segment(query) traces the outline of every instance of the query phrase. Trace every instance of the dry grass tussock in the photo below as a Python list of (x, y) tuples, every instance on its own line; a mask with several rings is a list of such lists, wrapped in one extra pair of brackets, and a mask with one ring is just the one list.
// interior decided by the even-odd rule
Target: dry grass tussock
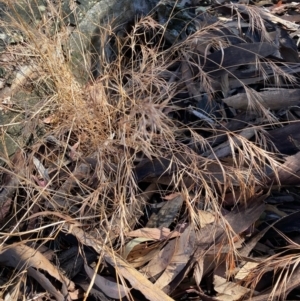
[[(196, 237), (203, 226), (203, 216), (198, 211), (209, 213), (216, 217), (209, 235), (218, 239), (220, 229), (225, 230), (225, 237), (215, 245), (216, 263), (226, 262), (228, 274), (232, 273), (240, 256), (239, 233), (221, 213), (226, 194), (232, 192), (235, 204), (247, 204), (247, 201), (255, 199), (266, 186), (271, 171), (276, 172), (281, 164), (276, 152), (270, 152), (270, 142), (264, 128), (276, 126), (278, 121), (271, 112), (262, 106), (256, 91), (244, 85), (249, 104), (249, 114), (255, 112), (264, 122), (237, 132), (222, 131), (222, 127), (228, 120), (221, 108), (219, 117), (209, 116), (209, 122), (183, 121), (185, 112), (182, 99), (177, 96), (186, 90), (187, 81), (202, 87), (193, 94), (195, 98), (200, 97), (199, 93), (204, 93), (211, 99), (217, 93), (215, 79), (209, 74), (215, 70), (202, 70), (207, 58), (198, 51), (202, 48), (222, 50), (231, 45), (225, 38), (207, 40), (211, 33), (220, 30), (223, 25), (218, 23), (204, 26), (183, 40), (178, 40), (172, 45), (168, 45), (165, 38), (165, 27), (159, 24), (150, 16), (140, 19), (132, 28), (128, 35), (114, 36), (116, 51), (114, 60), (101, 59), (101, 75), (95, 80), (90, 73), (90, 80), (84, 85), (77, 82), (70, 68), (68, 52), (62, 47), (70, 34), (70, 28), (62, 25), (53, 35), (54, 22), (61, 17), (59, 8), (52, 6), (52, 16), (44, 19), (34, 28), (20, 19), (13, 20), (11, 25), (23, 33), (25, 41), (8, 47), (7, 52), (16, 58), (15, 67), (27, 65), (32, 67), (32, 76), (26, 79), (25, 87), (44, 90), (36, 112), (26, 119), (27, 123), (36, 127), (43, 123), (43, 136), (35, 136), (32, 144), (20, 149), (13, 159), (2, 154), (3, 185), (13, 183), (18, 187), (10, 197), (9, 207), (10, 215), (1, 210), (1, 252), (21, 244), (39, 250), (47, 248), (60, 252), (58, 238), (67, 232), (76, 236), (81, 247), (85, 244), (99, 252), (98, 267), (104, 264), (101, 259), (120, 261), (129, 240), (128, 233), (135, 229), (143, 228), (148, 220), (146, 207), (153, 196), (164, 198), (171, 194), (181, 195), (183, 202), (169, 228), (174, 231), (185, 223), (192, 228)], [(293, 82), (293, 76), (286, 73), (270, 60), (265, 58), (260, 68), (262, 76), (266, 70), (274, 69), (280, 81)], [(251, 28), (265, 31), (265, 40), (270, 41), (263, 22), (256, 10), (252, 10)], [(14, 272), (6, 286), (7, 291), (13, 286), (21, 289), (26, 281), (21, 273)], [(215, 148), (211, 138), (206, 140), (205, 132), (214, 133), (213, 140), (224, 134), (227, 138), (220, 149)], [(145, 165), (143, 174), (142, 162), (155, 162), (164, 169), (159, 173)], [(122, 289), (128, 285), (126, 274), (116, 267)], [(168, 241), (155, 245), (148, 261), (156, 255)], [(89, 244), (80, 237), (81, 232), (102, 247)], [(257, 267), (256, 277), (249, 281), (255, 283), (260, 276), (261, 271), (270, 267)], [(280, 266), (276, 256), (267, 262), (272, 268)], [(202, 253), (197, 249), (198, 259), (206, 252), (212, 252), (211, 246)], [(140, 268), (146, 265), (135, 262), (132, 254), (133, 266)], [(288, 281), (289, 276), (283, 273), (284, 281)], [(226, 76), (222, 86), (226, 91)], [(90, 64), (87, 59), (86, 69), (90, 70)], [(176, 77), (180, 68), (181, 78)], [(262, 61), (258, 60), (256, 68)]]

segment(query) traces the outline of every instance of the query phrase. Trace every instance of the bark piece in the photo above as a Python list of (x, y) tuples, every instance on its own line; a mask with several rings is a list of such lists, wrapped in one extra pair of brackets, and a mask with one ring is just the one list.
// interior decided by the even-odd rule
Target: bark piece
[(210, 76), (219, 76), (225, 72), (226, 73), (226, 69), (231, 68), (236, 69), (240, 66), (251, 63), (255, 64), (257, 58), (263, 58), (271, 55), (276, 52), (277, 48), (273, 45), (269, 43), (263, 42), (258, 43), (243, 43), (235, 45), (230, 46), (226, 48), (215, 52), (205, 57), (204, 60), (203, 70), (209, 73)]
[(296, 122), (291, 123), (282, 127), (272, 130), (268, 132), (269, 138), (274, 145), (275, 145), (277, 149), (281, 154), (290, 155), (294, 154), (300, 150), (300, 121), (296, 121)]
[[(259, 93), (255, 92), (253, 96), (257, 102), (259, 102), (264, 108), (272, 110), (277, 110), (287, 108), (291, 106), (296, 106), (300, 104), (300, 89), (283, 89), (279, 88), (277, 89), (269, 89), (265, 91)], [(250, 105), (252, 100), (248, 98), (246, 93), (239, 93), (239, 94), (223, 99), (223, 100), (227, 105), (236, 109), (243, 110), (247, 110), (251, 107)]]

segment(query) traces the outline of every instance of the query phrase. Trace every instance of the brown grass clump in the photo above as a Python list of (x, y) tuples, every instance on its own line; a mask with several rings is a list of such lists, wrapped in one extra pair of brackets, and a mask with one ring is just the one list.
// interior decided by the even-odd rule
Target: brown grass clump
[[(3, 268), (3, 296), (13, 295), (17, 301), (23, 293), (29, 299), (46, 293), (58, 300), (88, 299), (82, 292), (88, 292), (96, 298), (139, 300), (139, 292), (150, 300), (178, 298), (184, 291), (202, 296), (211, 290), (207, 287), (203, 290), (202, 278), (210, 273), (215, 276), (215, 292), (220, 293), (217, 282), (223, 268), (227, 278), (248, 289), (247, 283), (253, 284), (253, 291), (266, 269), (276, 269), (280, 265), (277, 260), (289, 261), (290, 255), (277, 254), (260, 264), (241, 283), (234, 279), (238, 269), (251, 253), (245, 251), (247, 236), (264, 209), (262, 202), (267, 196), (271, 175), (279, 181), (277, 170), (282, 163), (265, 129), (277, 126), (279, 122), (272, 112), (263, 106), (259, 93), (238, 78), (249, 102), (248, 113), (259, 117), (262, 122), (256, 121), (239, 130), (227, 131), (226, 124), (230, 121), (222, 104), (210, 116), (204, 109), (200, 119), (190, 117), (202, 111), (194, 106), (187, 107), (188, 100), (181, 97), (184, 93), (200, 102), (203, 95), (207, 97), (207, 104), (215, 107), (217, 98), (227, 98), (229, 92), (228, 75), (222, 76), (220, 85), (213, 75), (217, 67), (209, 68), (209, 49), (223, 51), (232, 46), (228, 37), (218, 35), (225, 27), (219, 22), (202, 26), (185, 38), (179, 38), (170, 44), (169, 31), (151, 15), (139, 19), (125, 36), (114, 36), (115, 58), (101, 57), (101, 75), (95, 79), (90, 72), (90, 80), (84, 84), (79, 83), (71, 69), (69, 53), (63, 47), (70, 34), (70, 28), (63, 25), (60, 8), (49, 5), (50, 13), (36, 26), (28, 25), (21, 17), (1, 26), (18, 28), (24, 36), (23, 42), (6, 47), (6, 55), (19, 58), (10, 64), (16, 67), (31, 66), (30, 74), (10, 92), (15, 93), (21, 88), (40, 92), (39, 102), (27, 112), (21, 111), (20, 116), (26, 116), (25, 123), (33, 139), (26, 145), (21, 145), (13, 157), (2, 153), (2, 184), (6, 192), (0, 196), (1, 234), (0, 261), (6, 260), (8, 267)], [(270, 69), (277, 75), (271, 81), (294, 83), (295, 79), (271, 59), (257, 56), (255, 66), (266, 83), (270, 78)], [(250, 29), (263, 31), (264, 42), (270, 42), (263, 20), (255, 9), (247, 8), (251, 16)], [(293, 258), (276, 281), (284, 278), (288, 282), (290, 270), (297, 269), (298, 259)], [(155, 205), (164, 207), (163, 215), (149, 216)], [(74, 258), (65, 265), (64, 256), (71, 258), (70, 251), (75, 249)], [(223, 59), (219, 67), (230, 73), (234, 66), (223, 66)], [(77, 260), (81, 261), (80, 272), (74, 272)], [(88, 60), (85, 68), (90, 71), (91, 66)], [(252, 295), (248, 290), (240, 297)], [(14, 10), (13, 4), (8, 2), (9, 9)], [(55, 26), (57, 19), (61, 22), (59, 28)]]

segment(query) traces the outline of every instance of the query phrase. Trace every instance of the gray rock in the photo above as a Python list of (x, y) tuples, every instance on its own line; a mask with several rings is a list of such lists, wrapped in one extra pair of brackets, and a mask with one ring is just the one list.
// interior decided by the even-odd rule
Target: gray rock
[[(62, 14), (64, 19), (64, 23), (67, 25), (71, 25), (75, 26), (83, 20), (86, 14), (99, 0), (82, 0), (79, 2), (72, 2), (68, 0), (64, 0), (61, 2), (62, 8)], [(74, 5), (71, 8), (70, 4)]]
[[(3, 7), (2, 13), (5, 21), (9, 21), (10, 20), (10, 16), (16, 20), (20, 20), (20, 22), (25, 22), (29, 25), (34, 25), (38, 23), (42, 18), (43, 14), (46, 10), (47, 5), (47, 1), (45, 0), (37, 0), (28, 2), (27, 0), (18, 0), (14, 5), (12, 10), (9, 6), (2, 5), (0, 3), (0, 8)], [(9, 12), (9, 15), (6, 13)]]
[(14, 21), (20, 22), (24, 22), (30, 26), (35, 26), (42, 20), (42, 16), (46, 9), (46, 0), (38, 0), (30, 2), (30, 8), (28, 5), (28, 1), (24, 0), (20, 0), (13, 5), (15, 6), (9, 6), (2, 2), (0, 2), (0, 20), (7, 25), (0, 27), (0, 53), (4, 51), (7, 45), (24, 41), (25, 35), (19, 29), (14, 26)]
[(40, 136), (43, 132), (43, 127), (37, 125), (38, 115), (36, 120), (30, 120), (41, 106), (41, 97), (34, 92), (27, 92), (20, 90), (12, 97), (11, 101), (20, 112), (17, 112), (13, 110), (0, 110), (0, 124), (4, 130), (3, 133), (2, 139), (0, 143), (0, 154), (6, 154), (9, 156), (13, 155), (18, 148), (26, 146), (29, 142), (32, 137)]
[(72, 33), (68, 42), (68, 46), (71, 52), (71, 67), (75, 76), (76, 76), (78, 81), (85, 82), (88, 80), (90, 73), (90, 53), (92, 46), (96, 51), (101, 52), (101, 47), (105, 47), (99, 41), (99, 45), (91, 45), (92, 37), (96, 34), (100, 27), (105, 27), (108, 23), (115, 30), (133, 20), (136, 16), (147, 15), (155, 6), (160, 0), (100, 0), (88, 11), (73, 33)]

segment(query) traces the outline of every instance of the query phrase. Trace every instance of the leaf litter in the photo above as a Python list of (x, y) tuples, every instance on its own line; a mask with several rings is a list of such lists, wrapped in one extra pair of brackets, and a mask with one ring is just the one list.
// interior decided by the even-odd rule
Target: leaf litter
[[(39, 298), (40, 294), (52, 300), (299, 300), (299, 169), (299, 52), (299, 4), (263, 1), (246, 4), (223, 1), (157, 1), (148, 15), (133, 15), (126, 26), (103, 27), (101, 39), (95, 35), (90, 43), (97, 42), (102, 53), (86, 53), (85, 72), (89, 72), (89, 79), (82, 85), (69, 67), (68, 55), (61, 56), (63, 34), (66, 40), (73, 33), (63, 27), (51, 34), (48, 27), (55, 20), (65, 22), (54, 8), (43, 17), (50, 21), (29, 28), (24, 22), (10, 21), (24, 36), (25, 42), (10, 44), (0, 56), (0, 61), (23, 52), (22, 67), (11, 84), (7, 81), (0, 93), (5, 111), (16, 110), (23, 116), (29, 116), (23, 129), (24, 135), (29, 132), (31, 136), (12, 156), (2, 150), (0, 205), (1, 241), (0, 257), (1, 267), (1, 298), (28, 299)], [(37, 87), (44, 90), (38, 110), (31, 112), (18, 108), (13, 98), (17, 90), (33, 90)], [(15, 123), (13, 119), (10, 124), (2, 125), (4, 136)], [(9, 96), (11, 105), (5, 105)], [(1, 26), (10, 27), (2, 21)]]

